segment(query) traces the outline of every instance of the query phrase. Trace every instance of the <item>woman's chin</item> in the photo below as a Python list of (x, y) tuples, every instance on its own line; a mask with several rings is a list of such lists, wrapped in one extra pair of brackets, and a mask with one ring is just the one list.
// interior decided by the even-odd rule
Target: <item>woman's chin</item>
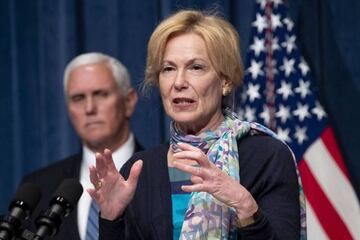
[(169, 116), (178, 124), (176, 125), (185, 126), (185, 127), (188, 126), (195, 125), (193, 124), (199, 122), (199, 119), (194, 117), (195, 114), (193, 113), (189, 114), (177, 114), (173, 116)]

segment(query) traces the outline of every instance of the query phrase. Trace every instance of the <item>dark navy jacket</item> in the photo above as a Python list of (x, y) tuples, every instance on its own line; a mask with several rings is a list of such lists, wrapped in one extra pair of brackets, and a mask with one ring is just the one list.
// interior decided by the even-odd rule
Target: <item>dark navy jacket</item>
[[(298, 185), (295, 165), (288, 147), (278, 140), (268, 136), (258, 135), (254, 136), (248, 136), (238, 141), (240, 176), (240, 183), (249, 190), (257, 202), (262, 212), (255, 223), (238, 230), (239, 239), (300, 239), (300, 214)], [(135, 160), (142, 159), (144, 163), (134, 198), (127, 208), (124, 214), (117, 221), (108, 221), (100, 218), (100, 239), (105, 240), (132, 239), (164, 240), (173, 238), (172, 223), (171, 188), (168, 174), (167, 159), (168, 145), (160, 145), (151, 149), (135, 154), (124, 166), (121, 171), (126, 179), (129, 174), (130, 169)]]
[[(82, 160), (82, 154), (80, 153), (57, 162), (27, 175), (22, 179), (22, 182), (31, 182), (37, 184), (41, 189), (42, 193), (42, 197), (38, 205), (29, 219), (24, 223), (24, 227), (30, 229), (31, 231), (35, 231), (35, 218), (39, 215), (41, 211), (48, 209), (51, 198), (54, 192), (60, 184), (64, 179), (69, 178), (79, 179), (81, 162)], [(77, 221), (77, 208), (75, 208), (68, 217), (64, 218), (64, 220), (60, 227), (58, 234), (50, 239), (63, 240), (80, 240)], [(135, 139), (135, 152), (143, 150), (144, 149)], [(87, 194), (85, 191), (83, 194)]]

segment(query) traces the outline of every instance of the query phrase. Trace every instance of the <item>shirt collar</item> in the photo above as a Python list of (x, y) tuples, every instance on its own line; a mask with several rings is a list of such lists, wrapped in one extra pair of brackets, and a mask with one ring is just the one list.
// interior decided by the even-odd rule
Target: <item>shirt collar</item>
[[(122, 167), (125, 162), (133, 155), (135, 148), (135, 141), (134, 134), (130, 133), (128, 138), (124, 144), (114, 151), (112, 155), (114, 160), (115, 165), (118, 171)], [(83, 169), (89, 169), (90, 165), (95, 165), (95, 153), (91, 150), (85, 145), (84, 144), (82, 148), (83, 150), (83, 160), (82, 165)]]

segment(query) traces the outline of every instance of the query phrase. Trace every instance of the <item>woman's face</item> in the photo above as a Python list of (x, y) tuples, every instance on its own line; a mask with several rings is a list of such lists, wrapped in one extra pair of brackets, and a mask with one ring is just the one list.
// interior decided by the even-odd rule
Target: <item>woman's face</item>
[(179, 129), (188, 134), (196, 134), (206, 129), (214, 129), (220, 124), (223, 118), (221, 109), (222, 87), (225, 81), (220, 79), (212, 65), (208, 55), (204, 40), (198, 35), (194, 33), (184, 33), (171, 38), (166, 44), (162, 66), (159, 76), (159, 85), (163, 103), (166, 113), (176, 122)]

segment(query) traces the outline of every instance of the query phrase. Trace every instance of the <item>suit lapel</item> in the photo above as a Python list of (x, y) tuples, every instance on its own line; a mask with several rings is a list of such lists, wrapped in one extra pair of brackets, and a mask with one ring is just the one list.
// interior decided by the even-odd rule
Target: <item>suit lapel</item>
[[(60, 230), (61, 231), (63, 232), (62, 236), (67, 236), (66, 240), (80, 240), (80, 235), (78, 229), (77, 214), (78, 210), (76, 205), (72, 212), (65, 220), (64, 218), (64, 223)], [(73, 178), (79, 180), (80, 172), (80, 168), (82, 160), (82, 153), (78, 154), (73, 156), (71, 160), (70, 159), (70, 164), (66, 166), (67, 167), (63, 169), (63, 172), (64, 178)]]
[(140, 144), (136, 138), (135, 136), (135, 150), (133, 151), (137, 152), (145, 150), (144, 149), (144, 147)]
[(158, 154), (158, 159), (162, 160), (153, 166), (154, 167), (151, 172), (154, 175), (152, 179), (156, 182), (155, 185), (159, 187), (159, 193), (151, 193), (154, 194), (160, 194), (159, 198), (154, 197), (150, 199), (159, 199), (157, 206), (153, 206), (153, 210), (160, 207), (163, 214), (161, 219), (153, 218), (159, 213), (152, 213), (152, 230), (156, 233), (157, 239), (173, 239), (172, 224), (172, 209), (171, 190), (171, 186), (168, 171), (167, 161), (164, 161), (164, 159), (167, 159), (168, 145), (164, 145), (164, 146)]

